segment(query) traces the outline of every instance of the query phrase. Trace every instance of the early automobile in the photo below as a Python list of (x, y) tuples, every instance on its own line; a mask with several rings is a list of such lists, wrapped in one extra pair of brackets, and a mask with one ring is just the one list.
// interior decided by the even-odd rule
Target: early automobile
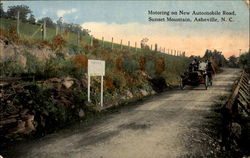
[(212, 85), (212, 78), (210, 73), (208, 71), (207, 73), (207, 68), (206, 64), (200, 63), (198, 67), (193, 69), (194, 66), (191, 63), (191, 68), (189, 68), (189, 70), (182, 75), (181, 74), (180, 83), (180, 88), (183, 89), (186, 85), (195, 86), (199, 86), (200, 84), (204, 84), (206, 91), (209, 85)]

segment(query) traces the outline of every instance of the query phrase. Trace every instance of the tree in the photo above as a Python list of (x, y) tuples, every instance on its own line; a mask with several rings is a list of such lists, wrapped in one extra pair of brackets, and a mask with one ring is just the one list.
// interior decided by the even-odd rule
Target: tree
[(33, 14), (30, 14), (30, 16), (28, 20), (27, 21), (32, 24), (35, 24), (36, 22), (36, 20)]
[(4, 18), (5, 17), (5, 13), (3, 9), (3, 5), (2, 7), (3, 3), (0, 3), (0, 18)]
[(228, 66), (230, 67), (234, 67), (232, 68), (238, 67), (238, 58), (233, 55), (229, 57), (228, 60)]
[(247, 53), (244, 53), (240, 56), (239, 63), (242, 68), (247, 68), (248, 65), (250, 65), (250, 56), (249, 52), (245, 52)]
[(147, 46), (147, 42), (150, 40), (147, 38), (143, 38), (141, 41), (141, 48), (145, 48)]
[(207, 49), (205, 52), (204, 56), (202, 57), (205, 59), (209, 60), (210, 58), (211, 56), (212, 58), (212, 51)]
[(214, 64), (215, 64), (221, 67), (222, 66), (224, 65), (226, 59), (225, 58), (223, 54), (222, 53), (222, 52), (215, 50), (212, 51), (207, 49), (205, 52), (205, 53), (203, 57), (204, 59), (209, 60), (213, 60)]
[(54, 28), (56, 24), (54, 23), (50, 17), (45, 17), (37, 21), (37, 23), (41, 24), (45, 23), (43, 22), (46, 21), (46, 26), (49, 27), (53, 27)]
[(12, 19), (16, 19), (19, 11), (19, 19), (23, 21), (27, 21), (27, 17), (29, 13), (30, 15), (32, 12), (29, 8), (28, 6), (24, 5), (18, 5), (14, 6), (9, 6), (6, 14), (7, 17)]

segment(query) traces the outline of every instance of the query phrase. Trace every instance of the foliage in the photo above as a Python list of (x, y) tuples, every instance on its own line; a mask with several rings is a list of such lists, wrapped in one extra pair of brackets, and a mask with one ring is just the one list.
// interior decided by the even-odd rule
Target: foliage
[(20, 62), (16, 59), (18, 58), (13, 57), (11, 58), (5, 59), (4, 61), (0, 61), (0, 72), (1, 76), (20, 76), (23, 72), (24, 74), (25, 70), (23, 66), (21, 66)]
[(29, 15), (31, 16), (27, 19), (27, 23), (28, 22), (31, 24), (36, 24), (36, 20), (34, 15), (32, 14)]
[(228, 66), (231, 67), (235, 68), (238, 67), (238, 61), (237, 57), (233, 55), (232, 57), (231, 55), (228, 59)]
[(122, 64), (122, 71), (128, 73), (132, 73), (140, 69), (140, 67), (137, 61), (131, 58), (125, 58)]
[(161, 73), (165, 71), (165, 61), (163, 57), (160, 57), (156, 59), (155, 63), (156, 67), (155, 65), (156, 70), (155, 71), (157, 75), (161, 75)]
[(108, 76), (105, 76), (104, 81), (104, 86), (106, 89), (106, 91), (107, 89), (109, 93), (110, 91), (110, 93), (114, 91), (115, 89), (114, 82), (112, 78)]
[(115, 67), (117, 71), (121, 71), (122, 69), (123, 62), (122, 58), (117, 58), (115, 62), (116, 62)]
[(154, 77), (155, 77), (155, 69), (156, 71), (155, 66), (155, 62), (150, 60), (146, 62), (146, 71), (149, 76)]
[(138, 60), (139, 60), (138, 63), (139, 61), (140, 69), (143, 71), (145, 71), (146, 60), (144, 56), (140, 56)]
[(93, 47), (95, 48), (100, 47), (99, 41), (97, 39), (93, 39)]
[(126, 86), (126, 80), (123, 73), (121, 72), (115, 71), (117, 72), (113, 72), (109, 73), (107, 71), (107, 76), (110, 76), (112, 78), (113, 82), (113, 84), (117, 90), (121, 90), (125, 88)]
[(55, 36), (51, 42), (51, 48), (55, 51), (60, 51), (66, 46), (66, 42), (62, 36), (60, 35), (56, 35), (58, 36)]
[(28, 6), (24, 5), (18, 5), (14, 6), (9, 6), (7, 12), (6, 11), (6, 16), (7, 18), (16, 19), (17, 15), (18, 11), (19, 13), (19, 19), (25, 22), (26, 20), (27, 22), (27, 18), (28, 14), (32, 13), (32, 12)]
[(222, 52), (216, 50), (210, 51), (212, 50), (206, 50), (204, 55), (203, 58), (207, 60), (213, 61), (213, 62), (215, 65), (220, 67), (223, 66), (226, 60), (222, 53)]
[(1, 18), (5, 17), (5, 13), (3, 9), (3, 3), (0, 2), (0, 18)]
[(25, 51), (27, 52), (24, 52), (24, 56), (25, 56), (27, 61), (26, 64), (26, 68), (25, 66), (26, 71), (28, 74), (32, 74), (41, 75), (42, 67), (43, 67), (42, 62), (37, 59), (37, 57), (36, 57), (29, 52)]
[(142, 49), (146, 47), (147, 46), (147, 42), (150, 40), (147, 38), (143, 38), (141, 41), (141, 47)]
[(250, 51), (247, 52), (242, 54), (241, 55), (239, 61), (240, 66), (243, 68), (245, 68), (250, 67)]
[(80, 54), (78, 54), (73, 57), (73, 61), (76, 66), (82, 69), (86, 70), (87, 68), (88, 60), (87, 56), (84, 55), (79, 53)]
[(77, 68), (73, 63), (71, 60), (66, 60), (62, 58), (54, 57), (53, 57), (46, 61), (44, 71), (44, 76), (47, 78), (55, 77), (70, 76), (78, 78), (83, 74), (82, 70)]
[(37, 23), (39, 24), (43, 24), (44, 22), (45, 20), (46, 22), (46, 27), (56, 28), (55, 27), (56, 24), (52, 21), (53, 20), (49, 17), (45, 17), (43, 18), (38, 20)]
[(9, 32), (5, 33), (5, 37), (10, 40), (16, 42), (20, 41), (19, 40), (19, 36), (17, 35), (16, 28), (14, 26), (10, 26), (8, 31)]

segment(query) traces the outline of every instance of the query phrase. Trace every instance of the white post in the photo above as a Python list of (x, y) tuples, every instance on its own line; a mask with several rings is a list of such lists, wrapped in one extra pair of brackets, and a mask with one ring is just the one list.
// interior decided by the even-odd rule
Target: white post
[(135, 50), (137, 53), (137, 42), (135, 42)]
[(91, 102), (90, 97), (90, 75), (88, 75), (88, 102)]
[(101, 76), (101, 107), (103, 107), (103, 76)]
[(130, 41), (128, 41), (128, 50), (130, 50)]

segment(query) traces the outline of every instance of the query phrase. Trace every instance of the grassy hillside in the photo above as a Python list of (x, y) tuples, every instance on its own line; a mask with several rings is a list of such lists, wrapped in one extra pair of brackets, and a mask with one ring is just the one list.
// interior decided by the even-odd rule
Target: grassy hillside
[[(39, 29), (40, 25), (35, 25), (27, 23), (20, 22), (20, 36), (27, 39), (30, 39), (33, 34), (34, 33)], [(8, 30), (12, 25), (12, 27), (16, 27), (16, 22), (15, 20), (0, 18), (1, 24), (0, 22), (0, 27), (5, 30)], [(66, 37), (67, 42), (72, 43), (76, 43), (77, 41), (77, 35), (74, 33), (69, 32), (67, 36)], [(52, 40), (56, 34), (56, 29), (47, 27), (47, 40)], [(42, 33), (43, 32), (39, 31), (31, 38), (36, 39), (42, 39)], [(87, 42), (91, 41), (90, 40), (90, 37), (88, 36), (82, 36), (82, 41)]]
[[(43, 32), (39, 31), (32, 37), (31, 36), (39, 29), (40, 25), (35, 25), (27, 23), (21, 22), (20, 23), (20, 35), (22, 38), (29, 39), (41, 39), (42, 41), (42, 33)], [(16, 20), (0, 18), (1, 23), (0, 24), (0, 28), (1, 28), (6, 31), (11, 27), (11, 26), (16, 28)], [(75, 33), (69, 32), (63, 35), (68, 44), (71, 44), (76, 45), (77, 43), (77, 34)], [(55, 37), (56, 33), (56, 29), (47, 27), (47, 35), (46, 40), (50, 41)], [(91, 37), (87, 35), (83, 36), (82, 34), (80, 38), (82, 44), (90, 44)], [(104, 47), (110, 47), (111, 49), (111, 38), (110, 41), (104, 41)], [(120, 49), (120, 44), (116, 43), (114, 43), (113, 46), (115, 48)], [(121, 47), (123, 47), (123, 49), (128, 49), (127, 43)], [(102, 41), (99, 39), (95, 39), (98, 40), (100, 45), (102, 44)], [(139, 52), (142, 50), (138, 49), (136, 50)], [(135, 48), (131, 48), (133, 47), (129, 48), (135, 50)], [(139, 45), (139, 43), (136, 45), (138, 45), (137, 48)], [(133, 44), (131, 43), (131, 45), (135, 45)]]

